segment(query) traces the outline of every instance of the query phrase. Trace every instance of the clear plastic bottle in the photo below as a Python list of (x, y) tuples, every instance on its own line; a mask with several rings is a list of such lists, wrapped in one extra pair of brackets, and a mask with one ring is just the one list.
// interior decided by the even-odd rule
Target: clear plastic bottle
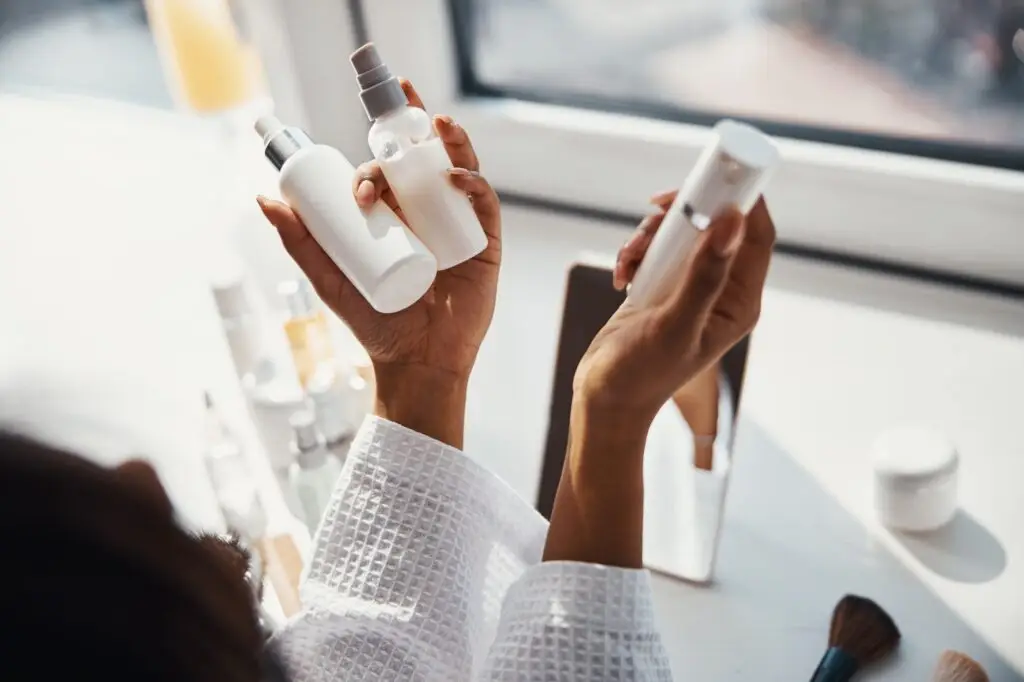
[(467, 195), (452, 185), (447, 173), (452, 164), (442, 141), (435, 133), (430, 116), (418, 107), (410, 106), (397, 78), (392, 75), (372, 43), (368, 43), (352, 54), (350, 58), (360, 84), (363, 105), (372, 123), (368, 138), (370, 148), (391, 188), (409, 226), (435, 256), (440, 270), (448, 269), (474, 257), (486, 248), (487, 239)]
[(336, 458), (331, 456), (317, 427), (315, 416), (311, 411), (304, 410), (294, 414), (291, 419), (294, 436), (295, 461), (292, 467), (290, 480), (293, 491), (302, 508), (304, 520), (312, 535), (314, 534), (326, 509), (341, 471), (341, 462)]
[(285, 126), (273, 116), (263, 116), (256, 123), (256, 131), (263, 136), (266, 156), (280, 172), (279, 183), (282, 196), (300, 217), (312, 236), (367, 301), (381, 313), (393, 313), (408, 307), (420, 299), (431, 286), (437, 270), (436, 259), (387, 206), (380, 202), (364, 213), (350, 191), (355, 169), (340, 152), (330, 146), (315, 144), (299, 129)]
[(713, 129), (713, 137), (687, 177), (654, 238), (629, 288), (628, 298), (637, 305), (651, 305), (662, 301), (676, 283), (697, 238), (723, 210), (731, 206), (746, 214), (753, 207), (779, 162), (779, 152), (770, 138), (752, 126), (729, 120), (721, 120)]

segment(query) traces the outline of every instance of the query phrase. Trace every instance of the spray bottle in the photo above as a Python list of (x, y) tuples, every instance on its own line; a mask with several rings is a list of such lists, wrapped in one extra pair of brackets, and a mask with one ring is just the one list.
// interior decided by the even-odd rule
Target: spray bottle
[(372, 43), (367, 43), (350, 56), (361, 90), (361, 99), (368, 117), (373, 121), (368, 138), (370, 148), (391, 188), (409, 226), (435, 256), (440, 270), (448, 269), (474, 257), (487, 247), (487, 239), (467, 195), (451, 184), (447, 174), (452, 165), (442, 140), (436, 135), (429, 115), (421, 109), (409, 104), (397, 78), (393, 76)]

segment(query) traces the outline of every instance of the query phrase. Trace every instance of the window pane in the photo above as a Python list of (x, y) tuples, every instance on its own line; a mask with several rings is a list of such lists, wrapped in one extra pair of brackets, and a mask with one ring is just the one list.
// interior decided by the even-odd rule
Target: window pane
[(893, 149), (910, 139), (925, 153), (1018, 167), (1024, 152), (1024, 0), (629, 0), (453, 0), (467, 87), (476, 90), (603, 107), (702, 122), (723, 115), (749, 118), (785, 134)]
[(0, 5), (0, 91), (46, 91), (117, 99), (166, 109), (173, 104), (149, 29), (142, 0), (1, 0)]

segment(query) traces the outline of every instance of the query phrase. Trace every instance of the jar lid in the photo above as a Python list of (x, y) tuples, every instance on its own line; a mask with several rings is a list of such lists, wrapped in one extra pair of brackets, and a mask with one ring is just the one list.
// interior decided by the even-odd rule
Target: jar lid
[(908, 484), (921, 484), (951, 474), (956, 471), (959, 461), (958, 454), (954, 444), (943, 433), (924, 427), (902, 427), (886, 431), (876, 439), (872, 447), (873, 465), (876, 476), (885, 478), (895, 483)]

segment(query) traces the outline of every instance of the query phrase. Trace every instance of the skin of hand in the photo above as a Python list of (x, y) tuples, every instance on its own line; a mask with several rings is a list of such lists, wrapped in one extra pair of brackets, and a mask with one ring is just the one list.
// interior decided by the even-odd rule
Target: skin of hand
[[(376, 414), (456, 447), (462, 446), (467, 380), (493, 315), (501, 252), (501, 217), (498, 196), (479, 172), (479, 161), (466, 131), (448, 116), (435, 116), (434, 127), (445, 146), (453, 165), (448, 173), (451, 183), (469, 196), (489, 242), (485, 250), (471, 260), (439, 273), (429, 291), (415, 305), (394, 314), (381, 314), (372, 308), (311, 236), (296, 213), (284, 203), (260, 198), (259, 203), (266, 217), (275, 226), (286, 249), (302, 270), (326, 305), (346, 322), (366, 350), (373, 364), (377, 385)], [(351, 188), (339, 187), (339, 191), (353, 191), (360, 207), (368, 208), (380, 199), (402, 217), (402, 213), (377, 161), (371, 161), (358, 167)], [(402, 86), (411, 105), (424, 108), (422, 101), (409, 81), (402, 80)]]
[[(672, 293), (660, 304), (641, 309), (627, 301), (595, 337), (576, 370), (570, 421), (570, 442), (554, 507), (543, 559), (580, 561), (635, 568), (642, 566), (643, 508), (643, 454), (647, 433), (657, 411), (683, 385), (716, 364), (724, 353), (750, 332), (759, 317), (762, 294), (775, 238), (775, 227), (762, 198), (746, 217), (733, 210), (721, 215), (700, 235)], [(658, 209), (646, 218), (621, 250), (613, 277), (619, 289), (629, 283), (676, 193), (662, 193), (651, 200)]]

